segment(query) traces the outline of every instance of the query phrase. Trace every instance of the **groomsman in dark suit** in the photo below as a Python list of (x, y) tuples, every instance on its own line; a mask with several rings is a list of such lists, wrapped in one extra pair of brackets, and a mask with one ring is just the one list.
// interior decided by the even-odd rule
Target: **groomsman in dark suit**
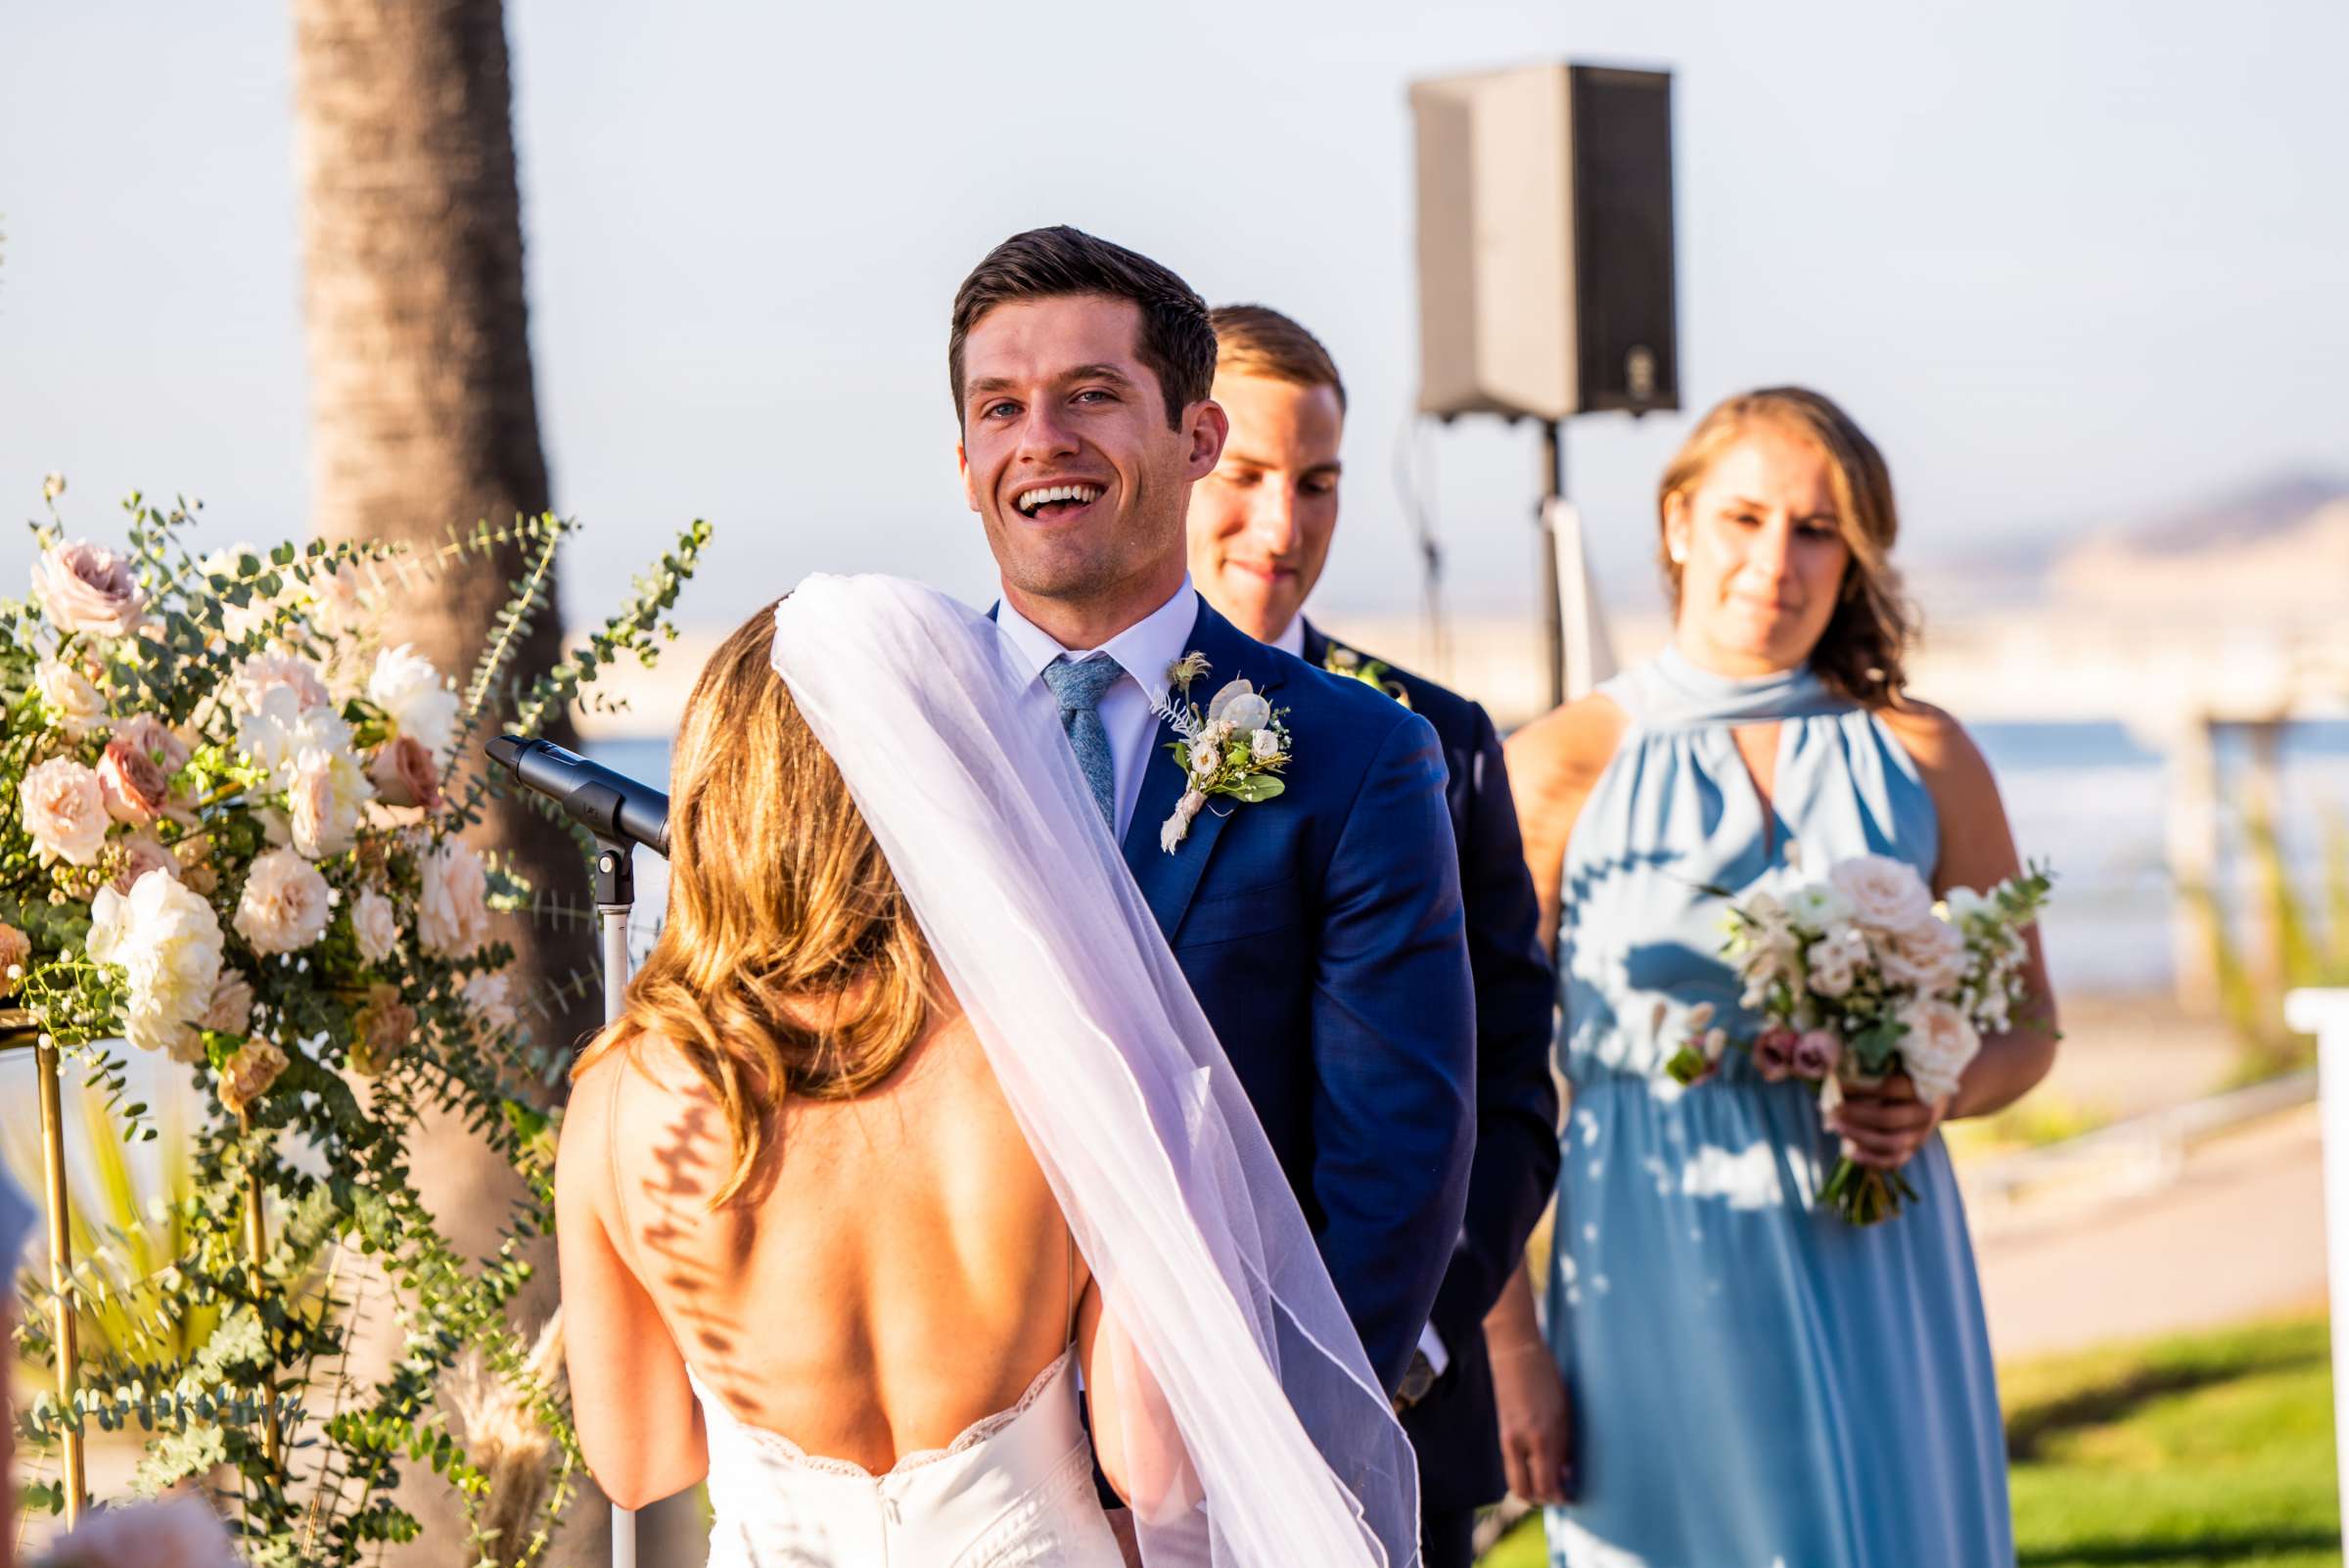
[[(1018, 234), (997, 247), (965, 278), (953, 304), (948, 355), (964, 490), (1002, 574), (995, 620), (1022, 673), (1049, 690), (1093, 799), (1279, 1157), (1374, 1373), (1391, 1395), (1403, 1384), (1453, 1256), (1475, 1140), (1472, 979), (1438, 734), (1426, 721), (1367, 688), (1251, 640), (1201, 599), (1186, 574), (1186, 505), (1191, 486), (1215, 468), (1226, 423), (1209, 394), (1218, 355), (1205, 302), (1175, 274), (1146, 257), (1069, 227)], [(1197, 798), (1171, 753), (1170, 672), (1182, 662), (1205, 668), (1186, 696), (1202, 706), (1228, 681), (1246, 679), (1285, 722), (1289, 741), (1278, 793)]]
[(1515, 1268), (1558, 1176), (1557, 1096), (1549, 1066), (1554, 981), (1538, 937), (1538, 913), (1497, 734), (1481, 705), (1330, 638), (1300, 613), (1327, 556), (1336, 526), (1345, 392), (1324, 346), (1291, 318), (1260, 305), (1234, 305), (1212, 312), (1220, 352), (1213, 393), (1231, 424), (1216, 469), (1193, 488), (1188, 514), (1189, 569), (1200, 593), (1238, 628), (1319, 669), (1377, 687), (1434, 726), (1449, 767), (1447, 802), (1458, 852), (1474, 990), (1478, 1130), (1465, 1221), (1403, 1391), (1403, 1420), (1419, 1456), (1427, 1568), (1466, 1568), (1477, 1506), (1498, 1500), (1505, 1491), (1482, 1321)]

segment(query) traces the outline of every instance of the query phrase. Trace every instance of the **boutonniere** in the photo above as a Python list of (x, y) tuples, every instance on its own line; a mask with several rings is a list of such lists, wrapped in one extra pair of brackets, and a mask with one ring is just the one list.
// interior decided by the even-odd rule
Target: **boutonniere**
[(1290, 760), (1288, 735), (1281, 715), (1245, 678), (1231, 681), (1218, 691), (1204, 713), (1187, 699), (1190, 684), (1211, 669), (1205, 657), (1193, 651), (1168, 668), (1169, 686), (1182, 694), (1178, 703), (1161, 703), (1160, 715), (1180, 737), (1167, 747), (1186, 777), (1186, 789), (1159, 833), (1162, 852), (1173, 853), (1211, 796), (1223, 796), (1246, 804), (1267, 800), (1281, 794), (1286, 786), (1277, 775)]
[(1386, 679), (1391, 668), (1382, 662), (1367, 658), (1357, 651), (1331, 642), (1322, 665), (1325, 671), (1371, 685), (1408, 710), (1411, 706), (1405, 689), (1399, 681), (1393, 682)]

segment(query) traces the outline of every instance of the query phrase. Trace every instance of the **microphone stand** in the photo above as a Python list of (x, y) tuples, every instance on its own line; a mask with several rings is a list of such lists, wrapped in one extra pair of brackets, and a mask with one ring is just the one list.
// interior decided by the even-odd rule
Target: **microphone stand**
[[(598, 918), (599, 949), (603, 981), (604, 1021), (609, 1026), (622, 1013), (630, 966), (628, 930), (635, 894), (631, 846), (598, 837), (592, 881)], [(611, 1568), (638, 1568), (636, 1513), (616, 1503), (611, 1508)]]

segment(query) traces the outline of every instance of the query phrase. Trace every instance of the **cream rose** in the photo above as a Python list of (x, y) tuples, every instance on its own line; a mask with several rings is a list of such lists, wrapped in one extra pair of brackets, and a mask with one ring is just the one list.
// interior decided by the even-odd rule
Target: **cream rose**
[(316, 666), (301, 657), (277, 650), (253, 655), (240, 662), (231, 672), (229, 683), (231, 705), (243, 715), (262, 712), (271, 693), (282, 690), (293, 694), (293, 719), (331, 706), (331, 695)]
[(167, 773), (155, 760), (119, 736), (108, 742), (96, 771), (107, 811), (115, 820), (141, 827), (158, 819), (168, 803), (169, 785)]
[(1905, 861), (1872, 854), (1859, 856), (1837, 863), (1828, 875), (1832, 887), (1851, 902), (1853, 917), (1860, 925), (1899, 936), (1932, 919), (1932, 896), (1916, 870)]
[(233, 920), (234, 927), (257, 954), (278, 954), (296, 951), (313, 945), (327, 929), (336, 896), (317, 869), (293, 849), (276, 849), (262, 853), (253, 862)]
[(80, 669), (62, 660), (44, 660), (35, 668), (34, 688), (57, 730), (77, 741), (103, 727), (106, 715), (106, 700), (88, 676)]
[(506, 972), (475, 975), (464, 984), (461, 994), (466, 1004), (494, 1031), (509, 1031), (518, 1025), (519, 1017), (517, 1009), (509, 997), (510, 982)]
[(52, 545), (32, 568), (32, 583), (52, 623), (64, 630), (115, 637), (128, 635), (139, 623), (147, 597), (137, 584), (133, 561), (85, 540)]
[(480, 950), (489, 936), (485, 871), (479, 855), (464, 844), (449, 840), (431, 853), (424, 861), (417, 923), (418, 935), (424, 949), (448, 958), (464, 958)]
[(55, 758), (31, 768), (21, 783), (20, 802), (23, 823), (44, 864), (62, 860), (77, 866), (91, 865), (99, 856), (110, 821), (98, 774), (72, 759)]
[(311, 747), (297, 756), (289, 796), (291, 842), (299, 853), (314, 859), (342, 853), (353, 845), (364, 806), (376, 795), (373, 787), (350, 751)]
[(396, 807), (419, 807), (430, 812), (437, 812), (442, 804), (438, 768), (431, 750), (413, 735), (399, 734), (377, 750), (370, 774), (379, 796), (386, 804)]
[(412, 645), (403, 644), (380, 653), (368, 682), (367, 697), (390, 716), (397, 734), (415, 737), (438, 759), (444, 759), (452, 742), (459, 701), (431, 662), (415, 652)]
[(143, 876), (123, 896), (111, 887), (100, 889), (92, 906), (92, 923), (87, 945), (91, 958), (122, 967), (128, 984), (123, 1037), (141, 1049), (163, 1051), (182, 1060), (200, 1060), (201, 1045), (191, 1026), (207, 1012), (221, 969), (223, 937), (209, 902), (167, 876)]
[(1965, 977), (1968, 957), (1962, 933), (1939, 918), (1930, 918), (1902, 935), (1883, 955), (1882, 967), (1887, 978), (1898, 984), (1913, 986), (1923, 995), (1941, 995), (1955, 990)]
[(219, 1094), (224, 1107), (240, 1118), (273, 1085), (289, 1064), (289, 1059), (275, 1044), (261, 1040), (247, 1040), (219, 1073)]
[(1901, 1060), (1920, 1098), (1933, 1103), (1945, 1101), (1958, 1088), (1963, 1072), (1980, 1050), (1980, 1038), (1963, 1013), (1951, 1004), (1924, 997), (1902, 1008), (1896, 1017), (1907, 1029), (1900, 1041)]
[(205, 1012), (197, 1021), (201, 1028), (224, 1035), (244, 1036), (252, 1027), (254, 996), (251, 984), (236, 970), (224, 968), (213, 989)]
[(353, 907), (352, 918), (354, 936), (362, 960), (370, 964), (378, 964), (392, 956), (398, 949), (400, 933), (395, 906), (391, 899), (371, 888), (360, 892)]
[(398, 987), (381, 982), (370, 987), (367, 1001), (353, 1020), (357, 1035), (347, 1055), (350, 1070), (364, 1077), (378, 1077), (392, 1065), (414, 1035), (417, 1019), (416, 1010), (401, 1000)]

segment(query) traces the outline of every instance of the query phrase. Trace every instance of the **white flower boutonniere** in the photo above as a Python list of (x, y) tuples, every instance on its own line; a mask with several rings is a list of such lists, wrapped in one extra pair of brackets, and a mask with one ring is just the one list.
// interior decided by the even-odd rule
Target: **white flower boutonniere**
[(1210, 669), (1208, 661), (1194, 651), (1169, 667), (1169, 686), (1182, 694), (1179, 702), (1163, 703), (1159, 713), (1180, 738), (1167, 747), (1185, 773), (1187, 787), (1159, 833), (1163, 853), (1173, 853), (1211, 796), (1221, 796), (1248, 804), (1281, 795), (1286, 786), (1277, 775), (1290, 760), (1287, 730), (1278, 712), (1244, 679), (1230, 681), (1217, 692), (1204, 714), (1187, 699), (1190, 684)]
[(1355, 650), (1332, 642), (1321, 667), (1328, 672), (1362, 682), (1379, 690), (1407, 709), (1411, 707), (1406, 689), (1399, 682), (1388, 680), (1389, 667), (1382, 662), (1367, 658)]

